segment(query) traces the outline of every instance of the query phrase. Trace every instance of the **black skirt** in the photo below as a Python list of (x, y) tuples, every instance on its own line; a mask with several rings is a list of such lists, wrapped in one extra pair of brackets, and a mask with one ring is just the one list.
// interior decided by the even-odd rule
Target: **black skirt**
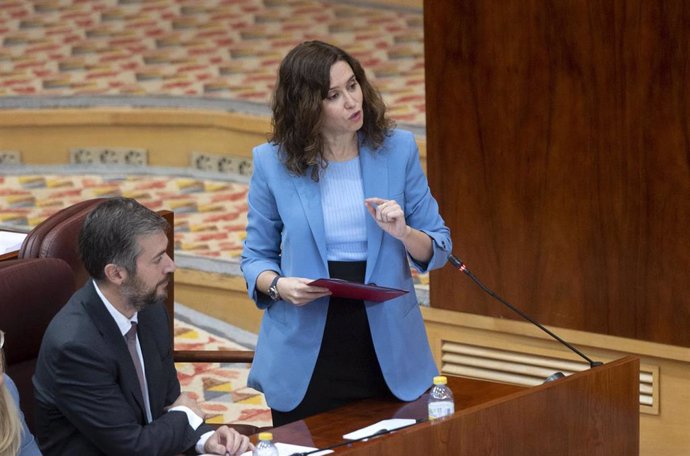
[[(372, 397), (391, 397), (392, 395), (384, 380), (373, 345), (368, 319), (363, 301), (331, 297), (327, 317), (323, 338), (315, 368), (304, 398), (296, 408), (288, 412), (283, 412), (272, 409), (273, 427), (278, 426), (302, 419), (346, 404), (350, 402)], [(366, 262), (329, 262), (330, 277), (337, 278), (360, 283), (364, 282)]]

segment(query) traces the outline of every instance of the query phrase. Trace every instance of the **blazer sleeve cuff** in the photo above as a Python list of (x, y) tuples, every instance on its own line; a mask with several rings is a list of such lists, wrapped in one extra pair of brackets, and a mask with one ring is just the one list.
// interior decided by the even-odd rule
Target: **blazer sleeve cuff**
[(256, 283), (258, 276), (263, 272), (268, 270), (273, 271), (282, 276), (280, 269), (277, 264), (270, 262), (262, 261), (260, 262), (255, 262), (243, 268), (243, 272), (246, 282), (248, 295), (256, 304), (258, 308), (263, 309), (269, 306), (272, 302), (269, 296), (257, 290)]
[(185, 406), (177, 406), (169, 409), (168, 412), (172, 412), (177, 411), (183, 412), (187, 416), (187, 420), (189, 424), (192, 429), (197, 430), (202, 423), (203, 423), (203, 419), (194, 413), (192, 410)]
[(452, 243), (446, 235), (439, 233), (429, 232), (425, 230), (420, 230), (432, 238), (432, 247), (433, 253), (428, 263), (421, 263), (417, 261), (408, 254), (408, 257), (413, 267), (420, 273), (425, 273), (431, 270), (437, 269), (445, 265), (452, 250)]
[(195, 450), (197, 454), (204, 454), (205, 452), (205, 445), (208, 439), (213, 435), (214, 431), (209, 431), (201, 435), (201, 436), (195, 446)]

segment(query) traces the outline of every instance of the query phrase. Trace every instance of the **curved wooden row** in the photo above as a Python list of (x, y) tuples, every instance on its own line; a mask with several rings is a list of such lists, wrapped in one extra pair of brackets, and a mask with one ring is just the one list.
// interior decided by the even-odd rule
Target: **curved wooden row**
[[(148, 150), (148, 164), (152, 166), (190, 167), (192, 152), (250, 158), (253, 147), (266, 141), (271, 127), (269, 118), (233, 112), (175, 109), (135, 108), (104, 108), (19, 110), (0, 110), (0, 150), (20, 151), (24, 164), (69, 164), (69, 150), (73, 148), (96, 147), (140, 148)], [(426, 138), (418, 137), (421, 158), (424, 166), (426, 159)]]

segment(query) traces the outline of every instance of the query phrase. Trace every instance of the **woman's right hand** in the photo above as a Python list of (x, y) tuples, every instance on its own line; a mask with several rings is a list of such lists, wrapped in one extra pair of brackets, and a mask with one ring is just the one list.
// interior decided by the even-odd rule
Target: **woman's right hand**
[(281, 277), (277, 282), (276, 287), (281, 299), (297, 306), (302, 306), (322, 297), (331, 295), (331, 292), (326, 288), (307, 285), (314, 280), (296, 277)]

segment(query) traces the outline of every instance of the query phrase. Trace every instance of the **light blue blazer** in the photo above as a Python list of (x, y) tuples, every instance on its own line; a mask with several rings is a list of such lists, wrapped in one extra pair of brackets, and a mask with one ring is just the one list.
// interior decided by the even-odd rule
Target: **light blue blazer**
[[(256, 290), (256, 279), (264, 270), (273, 270), (282, 275), (315, 279), (329, 277), (326, 242), (319, 184), (311, 179), (311, 168), (302, 176), (291, 175), (279, 158), (277, 146), (264, 143), (253, 150), (253, 170), (248, 197), (248, 224), (241, 264), (249, 295), (264, 312), (255, 355), (248, 381), (250, 386), (264, 393), (269, 406), (279, 411), (291, 411), (303, 400), (317, 360), (328, 312), (329, 298), (325, 297), (299, 307), (284, 301), (274, 302)], [(367, 216), (367, 258), (365, 282), (409, 290), (409, 294), (381, 303), (365, 301), (374, 347), (385, 381), (394, 395), (405, 401), (416, 400), (430, 385), (437, 372), (414, 290), (406, 252), (402, 243), (381, 230), (372, 218)], [(420, 165), (417, 146), (411, 133), (396, 129), (377, 151), (364, 146), (360, 147), (360, 160), (365, 196), (396, 200), (404, 208), (407, 224), (428, 234), (433, 240), (433, 256), (427, 265), (414, 264), (421, 272), (444, 266), (451, 249), (450, 233), (441, 217)]]

